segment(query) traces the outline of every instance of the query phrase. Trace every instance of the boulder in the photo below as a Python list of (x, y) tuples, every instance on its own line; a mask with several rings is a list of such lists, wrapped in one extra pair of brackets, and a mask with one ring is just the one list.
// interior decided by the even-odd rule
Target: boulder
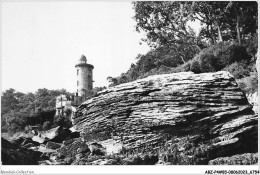
[(55, 150), (61, 147), (62, 145), (61, 144), (49, 141), (49, 143), (48, 141), (45, 147), (48, 149), (52, 149)]
[(34, 142), (41, 143), (45, 142), (45, 138), (44, 138), (39, 135), (35, 136), (33, 136), (32, 139)]
[(69, 142), (70, 141), (65, 141), (67, 142), (62, 144), (63, 146), (59, 149), (57, 151), (59, 155), (58, 157), (63, 158), (67, 157), (65, 158), (73, 157), (78, 154), (81, 153), (85, 153), (90, 152), (90, 151), (86, 142), (82, 141), (80, 140), (82, 139), (73, 139)]
[(47, 141), (51, 141), (60, 143), (66, 139), (69, 139), (70, 137), (71, 131), (68, 129), (63, 128), (59, 126), (57, 127), (56, 127), (46, 131), (38, 131), (36, 136), (34, 136), (33, 135), (32, 140), (39, 143), (46, 143)]
[(49, 153), (56, 153), (56, 150), (47, 148), (46, 149), (45, 145), (41, 144), (38, 148), (38, 151), (42, 153), (48, 154)]
[[(78, 107), (72, 120), (75, 129), (81, 132), (82, 137), (86, 140), (95, 138), (95, 142), (111, 139), (122, 143), (122, 149), (121, 153), (128, 156), (140, 153), (145, 153), (155, 156), (157, 155), (160, 160), (164, 159), (171, 164), (208, 164), (209, 161), (220, 157), (229, 157), (237, 154), (250, 153), (256, 153), (258, 145), (258, 117), (252, 110), (252, 105), (248, 101), (245, 95), (238, 86), (233, 76), (229, 73), (224, 71), (209, 73), (195, 74), (191, 72), (185, 72), (151, 76), (146, 78), (112, 87), (100, 92), (93, 98), (86, 101)], [(170, 156), (164, 154), (171, 152)]]
[(22, 145), (30, 143), (36, 145), (37, 146), (41, 145), (37, 142), (35, 142), (31, 139), (33, 138), (28, 138), (26, 139), (25, 139), (23, 143), (22, 144)]
[(77, 153), (81, 153), (82, 154), (90, 152), (90, 148), (88, 146), (85, 142), (82, 142), (80, 147), (77, 149)]
[(75, 139), (64, 140), (62, 143), (62, 147), (63, 146), (71, 144), (76, 141), (80, 140), (82, 139), (77, 139), (73, 138)]
[(106, 153), (105, 149), (101, 144), (94, 142), (95, 143), (90, 143), (88, 146), (91, 153), (91, 155), (105, 155), (105, 151)]
[(1, 139), (1, 156), (2, 164), (5, 165), (37, 165), (40, 158), (41, 154), (40, 152), (31, 150), (29, 149), (23, 148), (6, 140), (2, 138)]

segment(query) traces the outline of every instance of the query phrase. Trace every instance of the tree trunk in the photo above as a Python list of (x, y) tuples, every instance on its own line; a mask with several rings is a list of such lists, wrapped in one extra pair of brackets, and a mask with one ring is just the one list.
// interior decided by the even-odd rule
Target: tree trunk
[(236, 25), (237, 35), (238, 43), (241, 44), (241, 39), (239, 25), (239, 17), (237, 17)]
[(240, 18), (239, 13), (237, 9), (237, 7), (235, 7), (236, 19), (236, 23), (237, 37), (239, 45), (241, 44), (241, 36), (239, 26)]
[(215, 33), (214, 33), (212, 25), (210, 25), (210, 31), (213, 41), (214, 44), (216, 44), (216, 40)]
[(183, 64), (187, 63), (186, 62), (181, 54), (180, 56), (182, 60)]
[(219, 41), (222, 42), (223, 42), (223, 40), (220, 28), (219, 24), (217, 24), (218, 33)]

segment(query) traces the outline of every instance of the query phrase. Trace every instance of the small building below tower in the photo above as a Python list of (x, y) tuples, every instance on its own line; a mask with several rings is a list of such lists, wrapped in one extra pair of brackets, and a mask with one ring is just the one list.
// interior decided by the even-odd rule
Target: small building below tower
[(58, 95), (60, 96), (56, 97), (56, 114), (54, 115), (62, 115), (62, 117), (67, 109), (71, 109), (71, 103), (70, 98), (65, 95)]

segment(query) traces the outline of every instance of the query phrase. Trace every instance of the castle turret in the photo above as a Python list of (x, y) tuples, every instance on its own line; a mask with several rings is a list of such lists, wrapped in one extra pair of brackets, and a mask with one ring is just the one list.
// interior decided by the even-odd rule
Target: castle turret
[(79, 96), (86, 97), (86, 94), (90, 91), (92, 91), (93, 87), (93, 76), (92, 71), (94, 68), (94, 66), (90, 64), (87, 64), (87, 60), (85, 56), (83, 55), (82, 55), (78, 62), (75, 66), (77, 73), (77, 92)]

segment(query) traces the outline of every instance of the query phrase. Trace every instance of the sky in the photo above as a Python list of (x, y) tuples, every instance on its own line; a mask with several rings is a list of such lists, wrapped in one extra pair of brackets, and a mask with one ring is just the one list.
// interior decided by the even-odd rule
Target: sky
[(131, 2), (2, 2), (2, 91), (11, 88), (21, 92), (35, 92), (38, 88), (56, 89), (60, 89), (64, 88), (70, 92), (76, 92), (76, 72), (75, 65), (83, 53), (86, 57), (88, 63), (94, 65), (93, 76), (94, 82), (93, 87), (108, 86), (107, 76), (115, 77), (128, 70), (131, 64), (136, 62), (136, 56), (139, 54), (146, 54), (150, 49), (146, 43), (139, 44), (144, 35), (135, 31), (134, 11)]

